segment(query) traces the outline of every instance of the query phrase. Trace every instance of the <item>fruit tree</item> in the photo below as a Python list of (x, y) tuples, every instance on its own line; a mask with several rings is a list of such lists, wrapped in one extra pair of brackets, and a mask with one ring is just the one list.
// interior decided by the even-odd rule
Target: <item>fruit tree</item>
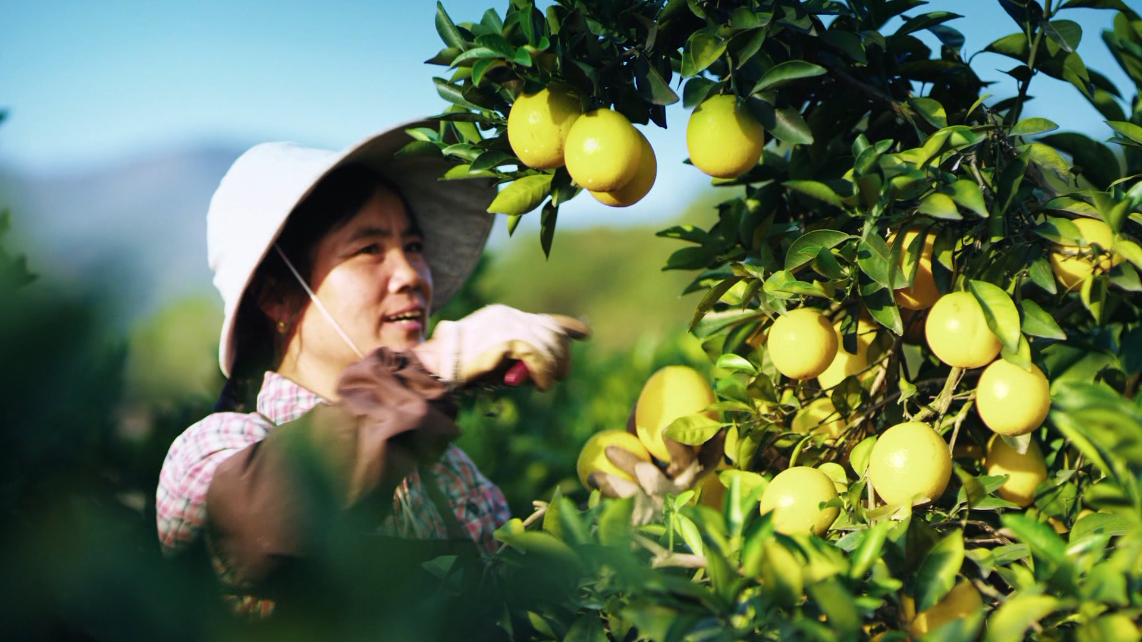
[[(658, 234), (682, 243), (664, 268), (695, 272), (688, 291), (701, 293), (690, 328), (712, 360), (709, 377), (685, 369), (656, 373), (636, 403), (628, 431), (602, 434), (586, 446), (578, 473), (592, 491), (585, 504), (557, 495), (526, 521), (514, 520), (502, 529), (499, 568), (543, 572), (531, 602), (511, 604), (502, 629), (513, 639), (785, 640), (1138, 640), (1142, 597), (1142, 278), (1142, 18), (1123, 0), (999, 0), (1013, 31), (984, 49), (1009, 58), (1017, 94), (991, 97), (965, 51), (955, 12), (926, 11), (919, 0), (687, 0), (651, 1), (557, 0), (541, 11), (529, 0), (512, 0), (504, 15), (491, 8), (474, 22), (457, 22), (439, 5), (435, 23), (445, 46), (430, 62), (442, 70), (435, 87), (449, 105), (402, 153), (443, 155), (456, 161), (446, 180), (492, 179), (503, 186), (489, 209), (518, 220), (538, 208), (543, 248), (550, 250), (560, 206), (586, 189), (605, 206), (630, 205), (652, 189), (657, 167), (682, 160), (657, 157), (638, 127), (664, 127), (686, 138), (692, 168), (734, 193), (711, 212), (709, 226), (676, 226)], [(1060, 128), (1046, 117), (1023, 117), (1032, 83), (1065, 83), (1103, 114), (1111, 145)], [(1106, 9), (1102, 39), (1135, 87), (1119, 88), (1085, 64), (1076, 50), (1085, 33), (1067, 14), (1079, 7)], [(680, 101), (691, 112), (686, 126), (666, 120), (665, 106)], [(977, 3), (948, 3), (969, 15)]]

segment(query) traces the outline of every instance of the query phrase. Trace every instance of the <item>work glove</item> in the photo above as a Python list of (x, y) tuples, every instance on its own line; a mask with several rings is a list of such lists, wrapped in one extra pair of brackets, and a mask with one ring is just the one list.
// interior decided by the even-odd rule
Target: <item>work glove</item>
[[(723, 429), (699, 448), (686, 445), (664, 436), (664, 443), (671, 456), (671, 461), (664, 470), (652, 461), (645, 461), (619, 446), (608, 446), (605, 451), (607, 458), (618, 468), (636, 481), (631, 481), (613, 474), (597, 471), (590, 474), (587, 481), (605, 496), (615, 498), (634, 498), (634, 513), (631, 521), (637, 525), (648, 523), (661, 515), (665, 497), (670, 494), (675, 496), (693, 488), (698, 480), (709, 474), (713, 474), (724, 456), (725, 431)], [(628, 423), (628, 431), (634, 433), (634, 409)]]
[(431, 339), (417, 348), (418, 352), (431, 351), (438, 370), (435, 374), (456, 389), (470, 383), (489, 382), (502, 377), (515, 362), (522, 362), (538, 390), (546, 390), (556, 381), (566, 377), (570, 366), (569, 340), (587, 338), (590, 333), (589, 326), (569, 316), (526, 313), (504, 305), (489, 305), (457, 321), (440, 321)]

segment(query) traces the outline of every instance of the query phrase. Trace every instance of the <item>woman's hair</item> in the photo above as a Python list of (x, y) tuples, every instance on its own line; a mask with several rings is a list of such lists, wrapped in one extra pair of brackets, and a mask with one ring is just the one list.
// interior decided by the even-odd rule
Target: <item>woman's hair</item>
[[(245, 412), (253, 408), (265, 373), (277, 367), (309, 301), (308, 296), (276, 251), (271, 247), (255, 271), (239, 305), (235, 320), (232, 343), (236, 352), (230, 375), (213, 410)], [(291, 213), (276, 243), (307, 282), (311, 282), (316, 246), (325, 236), (345, 225), (381, 187), (389, 188), (400, 197), (410, 218), (413, 214), (403, 196), (383, 175), (362, 164), (348, 164), (331, 171)], [(281, 304), (286, 313), (284, 330), (279, 330), (277, 321), (264, 312), (263, 305), (271, 302)]]

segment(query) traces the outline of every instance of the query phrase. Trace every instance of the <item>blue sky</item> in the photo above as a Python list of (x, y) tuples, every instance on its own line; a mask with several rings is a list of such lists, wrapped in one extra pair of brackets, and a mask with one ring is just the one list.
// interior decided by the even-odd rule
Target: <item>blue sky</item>
[[(207, 143), (243, 146), (267, 140), (290, 140), (332, 148), (344, 147), (390, 124), (439, 111), (446, 105), (436, 95), (430, 78), (442, 68), (421, 64), (442, 46), (434, 28), (435, 3), (425, 0), (356, 2), (345, 0), (314, 2), (247, 0), (202, 0), (187, 2), (6, 2), (0, 22), (0, 100), (11, 115), (0, 131), (0, 164), (38, 173), (78, 172), (118, 163), (175, 147)], [(671, 129), (644, 128), (660, 160), (658, 183), (646, 201), (624, 211), (610, 210), (583, 196), (570, 203), (561, 219), (589, 223), (657, 221), (671, 214), (709, 181), (685, 164), (684, 113), (679, 103), (668, 111)], [(1106, 138), (1111, 132), (1071, 86), (1041, 76), (1034, 81), (1028, 115), (1049, 115), (1066, 130), (1075, 130)], [(966, 52), (975, 52), (1016, 28), (993, 0), (936, 0), (923, 9), (959, 11), (971, 17), (950, 23), (966, 34)], [(1088, 64), (1125, 88), (1126, 82), (1098, 36), (1111, 23), (1112, 11), (1074, 10), (1063, 16), (1077, 21), (1085, 28), (1080, 52)], [(986, 53), (976, 58), (978, 72), (987, 80), (1002, 81), (989, 90), (1000, 97), (1012, 94), (1016, 88), (1000, 71), (1015, 66), (1010, 60)], [(503, 13), (507, 0), (446, 0), (445, 7), (456, 21), (477, 20), (488, 6)]]

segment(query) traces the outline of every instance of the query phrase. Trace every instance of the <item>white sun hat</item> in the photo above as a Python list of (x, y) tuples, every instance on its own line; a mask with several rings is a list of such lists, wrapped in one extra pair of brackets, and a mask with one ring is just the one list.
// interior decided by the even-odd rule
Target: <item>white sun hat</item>
[(494, 182), (488, 179), (438, 180), (453, 164), (439, 156), (394, 156), (397, 151), (413, 140), (405, 131), (417, 127), (437, 128), (436, 122), (420, 121), (396, 126), (339, 152), (308, 148), (293, 143), (279, 142), (256, 145), (238, 158), (223, 178), (211, 201), (207, 216), (208, 260), (225, 307), (218, 358), (223, 375), (229, 376), (238, 349), (234, 342), (235, 316), (255, 270), (272, 247), (293, 210), (332, 169), (351, 163), (361, 163), (379, 172), (401, 192), (425, 238), (425, 254), (434, 281), (433, 311), (439, 309), (457, 292), (476, 265), (486, 242), (495, 216), (486, 210), (496, 193)]

